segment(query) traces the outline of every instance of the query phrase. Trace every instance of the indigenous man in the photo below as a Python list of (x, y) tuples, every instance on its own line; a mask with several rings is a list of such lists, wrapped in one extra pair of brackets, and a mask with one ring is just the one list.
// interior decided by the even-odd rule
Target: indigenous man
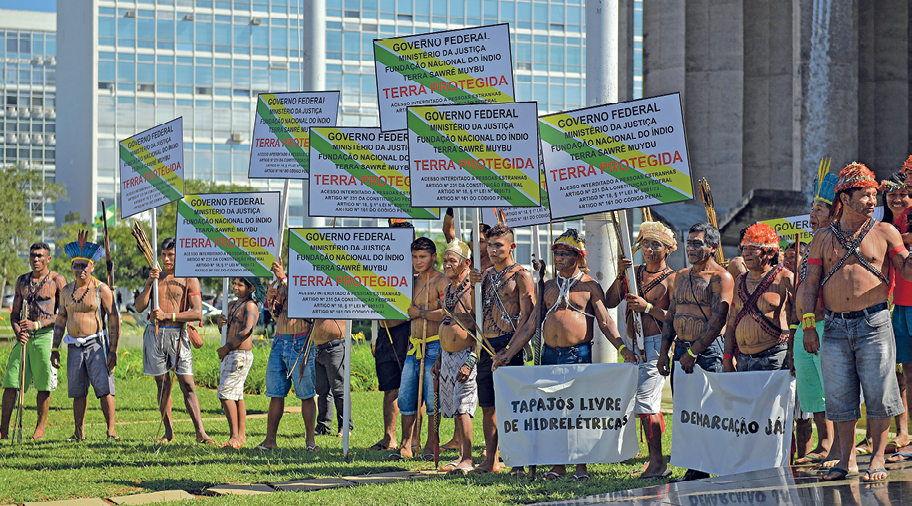
[[(412, 263), (417, 274), (414, 280), (413, 301), (408, 310), (411, 331), (410, 346), (404, 363), (398, 397), (398, 405), (402, 418), (402, 436), (398, 452), (389, 455), (385, 460), (397, 460), (413, 457), (412, 444), (416, 419), (420, 402), (418, 398), (419, 381), (423, 380), (421, 389), (428, 416), (437, 414), (433, 398), (433, 381), (431, 370), (440, 353), (440, 345), (438, 332), (443, 315), (439, 300), (444, 294), (449, 283), (446, 277), (434, 268), (436, 257), (436, 247), (433, 241), (425, 237), (420, 237), (411, 244)], [(424, 370), (420, 372), (422, 353), (424, 353)]]
[[(69, 441), (85, 440), (84, 424), (87, 407), (88, 388), (90, 383), (98, 399), (107, 424), (107, 440), (119, 440), (115, 430), (115, 387), (112, 373), (117, 363), (117, 350), (120, 328), (120, 319), (115, 307), (113, 293), (108, 286), (92, 276), (95, 262), (105, 255), (100, 245), (88, 242), (88, 233), (83, 231), (78, 233), (78, 241), (65, 245), (65, 252), (71, 259), (71, 267), (74, 273), (74, 281), (66, 285), (61, 292), (61, 301), (54, 329), (53, 344), (50, 357), (52, 366), (59, 369), (60, 363), (59, 346), (61, 342), (68, 344), (67, 371), (69, 397), (73, 399), (75, 430)], [(102, 322), (102, 313), (107, 317), (107, 333)]]
[[(321, 320), (316, 326), (313, 339), (316, 346), (315, 369), (315, 389), (318, 397), (317, 402), (318, 413), (315, 433), (321, 435), (329, 435), (333, 433), (331, 427), (334, 407), (338, 429), (337, 437), (341, 438), (343, 429), (344, 385), (344, 376), (350, 372), (344, 370), (345, 347), (344, 342), (344, 332), (345, 320)], [(353, 422), (349, 420), (349, 431), (353, 430)]]
[[(895, 375), (896, 344), (893, 335), (887, 301), (890, 288), (889, 270), (891, 265), (907, 280), (912, 280), (912, 261), (899, 233), (892, 225), (875, 222), (873, 216), (879, 186), (870, 170), (862, 164), (853, 162), (840, 172), (836, 188), (836, 199), (830, 213), (834, 221), (829, 227), (816, 234), (810, 246), (807, 275), (799, 290), (797, 311), (801, 313), (805, 350), (814, 354), (822, 350), (821, 366), (823, 371), (827, 418), (834, 421), (840, 444), (840, 461), (825, 475), (824, 480), (840, 480), (857, 467), (853, 447), (857, 420), (860, 416), (859, 385), (863, 392), (874, 451), (863, 481), (881, 481), (887, 478), (884, 456), (890, 418), (902, 412), (903, 408)], [(819, 295), (827, 307), (822, 348), (816, 329), (815, 315)]]
[(281, 258), (277, 257), (271, 268), (279, 283), (278, 289), (270, 288), (266, 294), (266, 303), (276, 320), (276, 331), (268, 361), (266, 375), (266, 395), (270, 400), (267, 417), (267, 431), (264, 441), (255, 449), (264, 450), (277, 449), (277, 431), (284, 412), (285, 399), (293, 384), (296, 397), (301, 400), (301, 412), (305, 427), (306, 451), (315, 452), (321, 449), (315, 442), (316, 411), (315, 394), (315, 382), (316, 374), (313, 344), (317, 335), (336, 334), (335, 322), (330, 320), (293, 319), (288, 317), (288, 297), (287, 280)]
[(229, 303), (224, 314), (219, 316), (218, 325), (219, 331), (227, 325), (225, 344), (217, 350), (220, 363), (220, 380), (217, 394), (226, 417), (229, 428), (229, 440), (222, 446), (238, 449), (246, 443), (246, 409), (244, 399), (244, 385), (254, 359), (252, 351), (252, 334), (259, 316), (258, 303), (265, 302), (265, 289), (257, 277), (238, 277), (233, 280), (233, 291), (238, 300)]
[[(732, 298), (733, 282), (731, 275), (713, 259), (715, 252), (720, 246), (720, 235), (718, 229), (706, 222), (695, 224), (690, 228), (686, 245), (688, 259), (692, 266), (677, 273), (673, 289), (672, 296), (662, 329), (662, 346), (657, 366), (663, 376), (671, 375), (673, 391), (676, 366), (670, 370), (668, 353), (673, 341), (675, 346), (673, 359), (686, 374), (692, 374), (695, 363), (707, 372), (722, 372), (722, 347), (718, 339), (724, 325)], [(706, 478), (709, 474), (695, 470), (688, 470), (681, 481), (687, 481)]]
[(725, 335), (724, 372), (734, 372), (733, 356), (737, 345), (738, 353), (737, 371), (758, 371), (779, 370), (787, 367), (788, 341), (788, 316), (792, 310), (793, 273), (779, 263), (779, 237), (775, 230), (765, 224), (757, 223), (748, 228), (739, 246), (749, 272), (739, 275), (736, 281), (737, 293), (728, 314)]
[[(912, 284), (900, 277), (895, 280), (893, 296), (892, 324), (896, 341), (897, 378), (905, 411), (896, 418), (897, 436), (887, 444), (887, 452), (894, 452), (910, 443), (908, 420), (907, 385), (912, 384)], [(906, 176), (904, 172), (897, 172), (881, 183), (884, 193), (884, 203), (893, 219), (883, 221), (893, 224), (900, 232), (903, 238), (903, 242), (907, 250), (912, 242), (912, 231), (909, 226), (909, 210), (912, 206), (912, 197), (910, 197), (910, 187), (905, 184)], [(905, 163), (912, 170), (912, 156)], [(905, 376), (905, 371), (909, 371), (909, 378)]]
[[(804, 332), (798, 323), (802, 320), (793, 312), (790, 328), (795, 327), (794, 334), (790, 340), (793, 360), (792, 371), (796, 379), (796, 393), (802, 410), (812, 413), (818, 434), (818, 446), (803, 457), (796, 459), (795, 464), (801, 464), (823, 462), (825, 467), (835, 465), (836, 461), (827, 459), (828, 455), (839, 455), (839, 443), (836, 438), (833, 423), (825, 417), (825, 397), (820, 359), (819, 355), (807, 353), (803, 345)], [(829, 226), (831, 221), (829, 214), (835, 195), (835, 187), (838, 179), (835, 174), (818, 174), (815, 193), (809, 217), (812, 235)], [(798, 266), (796, 285), (796, 301), (792, 309), (797, 312), (797, 292), (807, 275), (808, 257), (803, 250)], [(816, 329), (819, 335), (823, 333), (824, 321), (824, 308), (821, 300), (815, 310)]]
[(186, 323), (201, 320), (202, 310), (201, 285), (197, 278), (178, 278), (174, 277), (176, 239), (169, 236), (160, 243), (160, 259), (163, 270), (153, 267), (142, 291), (135, 301), (137, 312), (143, 312), (149, 306), (154, 280), (158, 279), (159, 307), (151, 310), (149, 316), (150, 324), (145, 327), (143, 338), (143, 352), (144, 374), (155, 378), (158, 390), (158, 401), (164, 427), (164, 436), (156, 442), (169, 442), (173, 440), (172, 393), (173, 380), (169, 372), (174, 369), (184, 400), (185, 406), (194, 425), (197, 443), (217, 444), (208, 435), (203, 426), (199, 402), (194, 381), (192, 350), (186, 327)]
[[(535, 333), (538, 322), (542, 322), (542, 337), (544, 344), (541, 361), (543, 365), (591, 363), (591, 344), (595, 323), (626, 361), (637, 364), (639, 357), (624, 345), (616, 326), (606, 310), (604, 292), (598, 282), (584, 270), (586, 253), (584, 240), (576, 229), (569, 229), (555, 240), (552, 249), (558, 277), (545, 283), (543, 304), (535, 306), (530, 322), (519, 329), (510, 346), (496, 354), (493, 361), (494, 368), (507, 364), (518, 354)], [(554, 480), (566, 475), (565, 465), (556, 465), (542, 476), (547, 481)], [(586, 464), (577, 464), (573, 481), (585, 481), (589, 479)]]
[[(646, 360), (639, 363), (638, 386), (636, 398), (635, 414), (639, 417), (648, 445), (649, 459), (640, 476), (644, 480), (662, 479), (671, 474), (663, 458), (661, 438), (666, 425), (661, 410), (661, 399), (665, 381), (658, 371), (657, 366), (661, 345), (661, 329), (669, 306), (671, 290), (675, 279), (675, 272), (666, 265), (666, 258), (678, 246), (671, 230), (660, 222), (643, 222), (635, 246), (642, 249), (645, 263), (636, 267), (636, 280), (639, 296), (629, 293), (626, 286), (629, 281), (619, 276), (607, 290), (605, 295), (607, 307), (617, 307), (623, 298), (627, 304), (626, 324), (627, 336), (635, 343), (634, 312), (641, 313)], [(630, 260), (622, 256), (619, 259), (618, 272), (623, 273), (633, 264)]]
[(439, 379), (440, 410), (444, 417), (454, 418), (456, 438), (460, 445), (460, 457), (449, 468), (448, 474), (466, 474), (473, 469), (471, 438), (473, 429), (472, 420), (477, 399), (475, 337), (464, 329), (475, 332), (474, 313), (474, 290), (469, 278), (471, 253), (468, 245), (458, 239), (454, 239), (448, 245), (443, 258), (444, 274), (449, 282), (445, 290), (444, 304), (447, 311), (454, 316), (444, 316), (439, 329), (441, 352), (432, 367), (432, 374)]
[[(487, 256), (495, 263), (485, 273), (482, 281), (483, 305), (483, 334), (492, 351), (496, 353), (510, 346), (516, 330), (525, 323), (532, 311), (534, 286), (531, 274), (514, 261), (513, 257), (516, 247), (513, 230), (502, 223), (486, 231)], [(494, 384), (491, 355), (481, 350), (477, 376), (479, 404), (482, 409), (486, 450), (485, 460), (473, 470), (477, 473), (496, 472), (500, 470)], [(507, 365), (523, 365), (523, 356), (521, 352), (512, 358)], [(512, 476), (523, 475), (522, 467), (511, 471)]]
[[(383, 420), (384, 434), (379, 441), (366, 450), (370, 451), (383, 451), (392, 450), (398, 447), (396, 432), (396, 428), (399, 411), (397, 401), (403, 366), (405, 359), (409, 341), (410, 327), (408, 320), (380, 320), (377, 339), (372, 343), (372, 351), (375, 361), (375, 369), (378, 380), (378, 388), (383, 394)], [(390, 228), (407, 228), (414, 229), (410, 222), (402, 219), (390, 219)]]
[[(45, 242), (36, 242), (30, 248), (30, 263), (32, 271), (19, 277), (16, 282), (14, 299), (10, 309), (10, 317), (12, 328), (17, 340), (10, 354), (3, 383), (2, 416), (0, 423), (0, 439), (7, 439), (9, 422), (18, 395), (21, 367), (25, 368), (25, 389), (33, 380), (38, 391), (36, 399), (37, 423), (31, 439), (43, 439), (50, 405), (50, 392), (56, 389), (57, 380), (56, 369), (52, 368), (50, 359), (53, 336), (53, 326), (60, 303), (60, 294), (66, 283), (63, 276), (48, 269), (50, 258), (50, 248)], [(20, 363), (22, 346), (26, 346), (26, 364)], [(23, 303), (27, 309), (27, 319), (21, 319)]]

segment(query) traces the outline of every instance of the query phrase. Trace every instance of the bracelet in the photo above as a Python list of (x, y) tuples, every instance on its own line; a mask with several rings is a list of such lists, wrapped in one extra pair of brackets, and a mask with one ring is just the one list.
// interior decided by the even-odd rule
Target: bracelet
[(617, 351), (619, 354), (622, 353), (623, 349), (627, 347), (626, 344), (622, 344), (617, 350)]
[(725, 353), (723, 355), (723, 360), (729, 360), (733, 359), (733, 354)]
[(176, 322), (176, 313), (172, 313), (172, 320)]
[(652, 304), (647, 302), (645, 313), (649, 313), (653, 308), (653, 306)]
[(473, 352), (470, 353), (470, 354), (463, 365), (468, 367), (472, 370), (474, 368), (477, 362), (477, 355)]
[(286, 285), (287, 285), (287, 276), (282, 278), (281, 277), (281, 282)]
[(805, 330), (816, 327), (816, 319), (814, 313), (807, 313), (802, 316), (802, 329)]
[(688, 355), (689, 355), (694, 358), (697, 358), (697, 355), (694, 354), (691, 348), (688, 348), (687, 351)]
[(789, 329), (796, 330), (800, 327), (799, 326), (798, 324), (791, 324), (790, 326), (789, 324)]
[(508, 350), (510, 349), (510, 345), (509, 344), (505, 346), (504, 350)]
[(51, 352), (58, 352), (59, 354), (59, 348), (53, 348), (52, 347)]

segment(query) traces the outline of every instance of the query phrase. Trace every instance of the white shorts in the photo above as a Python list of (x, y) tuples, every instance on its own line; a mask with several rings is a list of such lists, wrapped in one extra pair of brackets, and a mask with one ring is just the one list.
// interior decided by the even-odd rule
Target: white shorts
[(252, 351), (248, 350), (233, 350), (220, 362), (220, 381), (217, 393), (219, 399), (237, 401), (244, 399), (244, 385), (248, 374), (253, 362), (254, 357)]

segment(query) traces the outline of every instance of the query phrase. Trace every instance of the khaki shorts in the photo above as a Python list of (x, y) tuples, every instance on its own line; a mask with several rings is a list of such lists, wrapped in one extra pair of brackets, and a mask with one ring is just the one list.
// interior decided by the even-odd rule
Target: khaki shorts
[(220, 362), (220, 381), (217, 393), (219, 399), (238, 401), (244, 399), (244, 385), (248, 374), (253, 362), (254, 357), (252, 351), (248, 350), (233, 350)]

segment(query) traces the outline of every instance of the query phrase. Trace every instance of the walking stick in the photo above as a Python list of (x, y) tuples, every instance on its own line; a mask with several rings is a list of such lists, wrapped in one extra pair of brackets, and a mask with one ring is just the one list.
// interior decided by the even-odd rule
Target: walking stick
[[(17, 417), (14, 426), (14, 434), (12, 440), (18, 444), (22, 444), (22, 423), (24, 408), (25, 382), (25, 371), (27, 355), (27, 344), (21, 344), (20, 355), (20, 372), (19, 376), (20, 382), (18, 397)], [(20, 313), (20, 322), (24, 322), (28, 320), (28, 301), (23, 298), (23, 304)]]
[[(424, 372), (424, 368), (426, 355), (426, 340), (427, 318), (422, 318), (422, 338), (420, 348), (421, 357), (420, 362), (418, 391), (416, 412), (417, 434), (418, 441), (420, 444), (420, 431), (422, 423), (422, 418), (420, 409), (422, 401)], [(425, 300), (424, 309), (427, 310), (429, 303), (429, 280), (430, 276), (427, 275), (425, 285)]]

